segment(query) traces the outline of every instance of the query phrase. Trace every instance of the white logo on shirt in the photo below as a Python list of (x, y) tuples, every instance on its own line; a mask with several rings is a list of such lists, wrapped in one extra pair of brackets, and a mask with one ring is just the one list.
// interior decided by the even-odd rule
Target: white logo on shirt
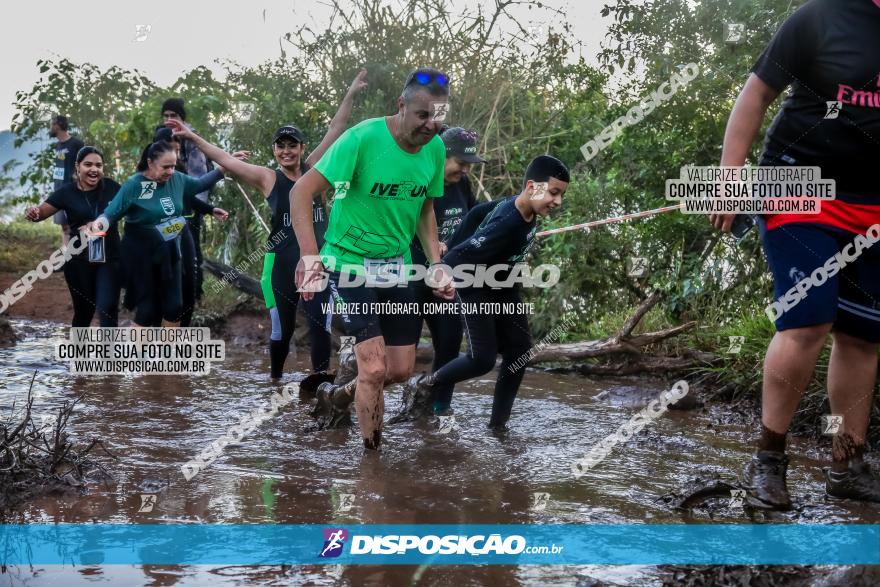
[(826, 101), (827, 110), (824, 119), (837, 119), (842, 108), (842, 101)]
[(160, 197), (160, 202), (166, 215), (171, 215), (175, 212), (175, 207), (172, 198), (168, 197)]
[(346, 181), (334, 181), (335, 194), (334, 198), (338, 200), (346, 197), (347, 192), (350, 187), (350, 182)]
[(153, 181), (141, 181), (141, 193), (138, 199), (151, 199), (157, 187), (157, 183)]

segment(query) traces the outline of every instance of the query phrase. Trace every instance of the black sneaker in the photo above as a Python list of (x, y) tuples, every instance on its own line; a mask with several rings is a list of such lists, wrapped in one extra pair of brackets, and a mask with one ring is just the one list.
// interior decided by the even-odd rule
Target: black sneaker
[[(318, 421), (318, 430), (330, 427), (339, 427), (332, 422), (340, 422), (344, 425), (351, 422), (348, 407), (353, 400), (354, 388), (357, 377), (357, 360), (354, 352), (347, 352), (339, 355), (339, 366), (332, 383), (322, 382), (317, 387), (317, 403), (309, 415)], [(344, 411), (346, 416), (341, 415)]]
[(826, 493), (832, 497), (851, 499), (859, 501), (880, 502), (880, 479), (872, 474), (868, 463), (861, 463), (856, 465), (850, 465), (849, 470), (841, 473), (826, 470)]
[(335, 377), (331, 372), (318, 372), (309, 375), (302, 380), (299, 385), (299, 390), (301, 395), (311, 396), (315, 396), (318, 388), (321, 384), (334, 381)]
[(391, 424), (412, 420), (428, 416), (432, 414), (431, 398), (433, 386), (427, 375), (423, 373), (409, 379), (404, 385), (401, 407), (398, 414), (389, 419), (388, 423)]
[(746, 465), (743, 472), (742, 483), (743, 487), (747, 492), (748, 503), (754, 507), (766, 509), (791, 509), (791, 500), (786, 483), (786, 474), (789, 461), (785, 453), (770, 451), (759, 451)]
[(332, 428), (346, 427), (352, 424), (349, 407), (354, 398), (354, 380), (343, 386), (335, 385), (329, 382), (323, 383), (318, 387), (316, 406), (309, 415), (317, 420), (317, 430)]

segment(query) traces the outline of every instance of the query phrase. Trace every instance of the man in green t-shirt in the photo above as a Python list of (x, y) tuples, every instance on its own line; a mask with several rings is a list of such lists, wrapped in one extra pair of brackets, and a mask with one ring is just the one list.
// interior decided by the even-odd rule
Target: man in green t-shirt
[[(306, 301), (329, 280), (334, 304), (342, 318), (347, 334), (355, 337), (358, 375), (354, 383), (333, 389), (318, 398), (337, 410), (346, 410), (354, 397), (359, 424), (366, 448), (377, 449), (381, 441), (385, 384), (404, 381), (413, 371), (420, 324), (414, 292), (405, 278), (396, 280), (391, 288), (386, 277), (404, 275), (410, 260), (409, 245), (417, 234), (430, 264), (440, 262), (439, 245), (432, 198), (442, 197), (445, 147), (438, 135), (448, 108), (448, 76), (432, 68), (421, 68), (410, 73), (398, 101), (398, 114), (364, 121), (345, 132), (316, 164), (295, 185), (290, 195), (293, 225), (302, 255), (296, 271), (296, 284)], [(332, 186), (336, 191), (320, 258), (312, 226), (311, 203), (314, 196)], [(450, 300), (454, 293), (450, 279), (437, 289), (439, 296)]]

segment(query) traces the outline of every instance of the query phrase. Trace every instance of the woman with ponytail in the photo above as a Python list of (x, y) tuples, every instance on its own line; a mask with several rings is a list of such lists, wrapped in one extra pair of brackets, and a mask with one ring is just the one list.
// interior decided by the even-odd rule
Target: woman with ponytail
[[(194, 195), (210, 187), (220, 178), (208, 176), (196, 179), (175, 170), (177, 155), (173, 146), (167, 141), (156, 141), (145, 149), (137, 168), (138, 172), (126, 181), (98, 219), (87, 226), (90, 232), (101, 232), (111, 226), (124, 216), (126, 221), (120, 256), (126, 291), (124, 305), (135, 312), (134, 322), (140, 326), (179, 326), (184, 309), (182, 298), (182, 267), (181, 236), (186, 226), (184, 215), (186, 201), (192, 205)], [(222, 222), (229, 216), (225, 210), (208, 205), (206, 211)]]
[[(183, 215), (187, 223), (180, 236), (180, 241), (182, 260), (182, 305), (183, 309), (180, 318), (180, 326), (185, 327), (190, 326), (193, 313), (199, 298), (197, 294), (200, 257), (200, 251), (197, 240), (201, 223), (196, 226), (196, 215), (211, 214), (214, 207), (206, 200), (201, 199), (195, 194), (185, 198), (184, 203)], [(156, 127), (154, 135), (154, 142), (163, 141), (169, 142), (177, 154), (177, 160), (175, 170), (188, 175), (187, 170), (182, 157), (183, 147), (178, 139), (172, 135), (172, 130), (163, 125)], [(204, 185), (210, 186), (223, 179), (223, 169), (218, 167), (211, 171), (196, 178)]]

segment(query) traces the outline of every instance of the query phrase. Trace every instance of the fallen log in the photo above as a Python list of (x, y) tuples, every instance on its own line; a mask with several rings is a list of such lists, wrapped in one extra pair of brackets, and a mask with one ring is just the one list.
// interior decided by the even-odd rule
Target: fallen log
[(713, 354), (694, 351), (689, 351), (682, 356), (676, 357), (646, 355), (641, 348), (671, 338), (696, 327), (697, 322), (693, 321), (667, 329), (652, 332), (633, 334), (635, 328), (648, 311), (662, 299), (662, 292), (655, 291), (638, 305), (631, 316), (627, 318), (619, 332), (604, 339), (570, 343), (547, 345), (537, 349), (530, 361), (530, 364), (545, 362), (564, 362), (605, 356), (624, 355), (621, 359), (608, 364), (584, 363), (573, 366), (574, 370), (586, 375), (625, 375), (659, 371), (670, 372), (681, 371), (699, 364), (712, 363), (715, 359)]
[(655, 356), (643, 356), (633, 359), (628, 358), (616, 363), (606, 364), (583, 363), (576, 365), (573, 369), (577, 372), (584, 375), (594, 375), (617, 376), (664, 372), (671, 373), (684, 371), (700, 364), (704, 364), (716, 358), (709, 354), (709, 360), (688, 356), (675, 357)]
[(237, 289), (243, 292), (253, 296), (260, 300), (264, 300), (263, 294), (259, 281), (249, 276), (238, 271), (232, 267), (208, 258), (204, 258), (202, 264), (203, 268), (222, 281), (224, 280)]
[(572, 360), (602, 356), (617, 353), (623, 353), (637, 355), (643, 353), (638, 348), (667, 339), (692, 329), (696, 326), (697, 322), (690, 322), (679, 326), (655, 332), (645, 333), (630, 337), (621, 336), (619, 333), (612, 337), (604, 339), (571, 343), (548, 345), (535, 354), (532, 363), (543, 362)]

